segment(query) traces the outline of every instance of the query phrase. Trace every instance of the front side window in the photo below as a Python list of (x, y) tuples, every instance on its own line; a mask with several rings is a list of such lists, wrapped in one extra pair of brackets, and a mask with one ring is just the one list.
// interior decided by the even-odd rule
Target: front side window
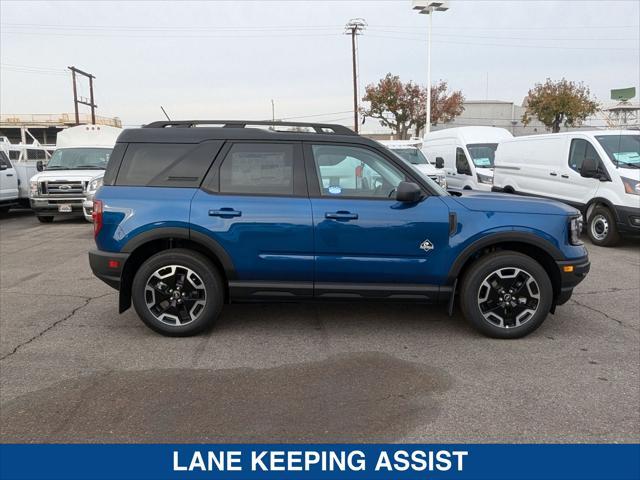
[(458, 147), (456, 150), (456, 171), (460, 174), (471, 175), (471, 171), (468, 162), (467, 158), (462, 148)]
[(0, 152), (0, 167), (2, 167), (6, 169), (12, 168), (12, 166), (4, 152)]
[(580, 173), (585, 158), (589, 158), (598, 161), (599, 157), (598, 153), (590, 142), (584, 139), (573, 139), (571, 143), (569, 158), (569, 167), (575, 171)]
[(484, 144), (467, 144), (467, 150), (475, 166), (479, 168), (493, 168), (494, 164), (495, 155), (498, 145), (497, 143), (488, 143)]
[(265, 195), (294, 195), (294, 152), (295, 146), (290, 144), (277, 144), (239, 143), (232, 146), (221, 165), (219, 173), (220, 183), (220, 193), (252, 194)]
[(53, 154), (47, 165), (47, 170), (74, 170), (97, 169), (105, 169), (112, 151), (112, 148), (65, 148), (56, 150)]
[(640, 168), (640, 135), (600, 135), (595, 137), (606, 152), (610, 159), (617, 167), (626, 168)]
[(405, 181), (405, 174), (383, 157), (370, 150), (360, 147), (333, 145), (313, 145), (313, 154), (322, 196), (378, 198), (392, 198), (400, 182)]

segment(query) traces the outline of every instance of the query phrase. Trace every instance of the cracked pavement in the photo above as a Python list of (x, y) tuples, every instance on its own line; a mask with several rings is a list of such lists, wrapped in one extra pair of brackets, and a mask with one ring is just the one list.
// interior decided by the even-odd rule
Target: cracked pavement
[(592, 263), (591, 273), (575, 291), (573, 298), (529, 337), (511, 342), (484, 338), (468, 327), (458, 311), (448, 319), (445, 307), (387, 304), (283, 304), (226, 306), (216, 327), (204, 336), (180, 339), (163, 338), (143, 326), (132, 310), (117, 314), (117, 293), (91, 275), (86, 253), (93, 245), (91, 225), (79, 220), (66, 220), (43, 226), (27, 211), (0, 216), (0, 440), (22, 442), (294, 441), (453, 442), (640, 442), (640, 241), (632, 238), (613, 250), (588, 245)]

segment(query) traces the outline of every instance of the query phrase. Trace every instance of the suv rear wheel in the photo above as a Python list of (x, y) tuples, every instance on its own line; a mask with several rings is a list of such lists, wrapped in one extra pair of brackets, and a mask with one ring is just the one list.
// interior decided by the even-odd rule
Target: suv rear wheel
[(530, 333), (540, 326), (547, 316), (552, 304), (553, 291), (550, 279), (543, 267), (533, 259), (520, 253), (509, 251), (499, 251), (483, 257), (473, 264), (466, 274), (461, 286), (461, 307), (466, 318), (479, 331), (490, 337), (511, 339), (522, 337)]
[(607, 247), (616, 245), (620, 238), (615, 219), (611, 211), (605, 207), (599, 206), (594, 209), (589, 217), (587, 229), (589, 238), (595, 245)]
[(155, 331), (168, 336), (188, 336), (197, 334), (212, 326), (222, 309), (224, 298), (224, 286), (222, 278), (216, 267), (204, 256), (197, 252), (185, 249), (171, 249), (154, 255), (145, 261), (135, 274), (132, 286), (132, 299), (135, 310), (146, 325)]

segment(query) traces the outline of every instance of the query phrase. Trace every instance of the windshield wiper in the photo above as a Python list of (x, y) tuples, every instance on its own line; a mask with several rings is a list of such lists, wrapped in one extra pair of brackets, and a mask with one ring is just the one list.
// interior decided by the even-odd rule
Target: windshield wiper
[(640, 163), (632, 163), (618, 162), (617, 165), (618, 167), (623, 168), (633, 168), (640, 169)]
[(98, 166), (94, 165), (81, 165), (73, 168), (74, 170), (89, 169), (105, 169), (105, 167)]

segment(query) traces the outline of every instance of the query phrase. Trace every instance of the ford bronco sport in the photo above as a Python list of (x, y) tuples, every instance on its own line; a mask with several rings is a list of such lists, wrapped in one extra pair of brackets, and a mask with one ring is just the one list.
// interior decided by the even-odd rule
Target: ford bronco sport
[(446, 303), (451, 314), (456, 296), (466, 318), (482, 333), (497, 338), (519, 338), (535, 330), (556, 307), (566, 302), (589, 269), (588, 253), (579, 238), (582, 218), (576, 209), (553, 201), (473, 191), (450, 194), (375, 141), (360, 136), (341, 125), (238, 121), (163, 121), (124, 131), (119, 137), (94, 204), (94, 231), (97, 248), (88, 254), (93, 273), (119, 291), (119, 312), (127, 310), (132, 302), (137, 313), (148, 327), (167, 336), (191, 336), (211, 326), (225, 303), (247, 301), (353, 300)]

